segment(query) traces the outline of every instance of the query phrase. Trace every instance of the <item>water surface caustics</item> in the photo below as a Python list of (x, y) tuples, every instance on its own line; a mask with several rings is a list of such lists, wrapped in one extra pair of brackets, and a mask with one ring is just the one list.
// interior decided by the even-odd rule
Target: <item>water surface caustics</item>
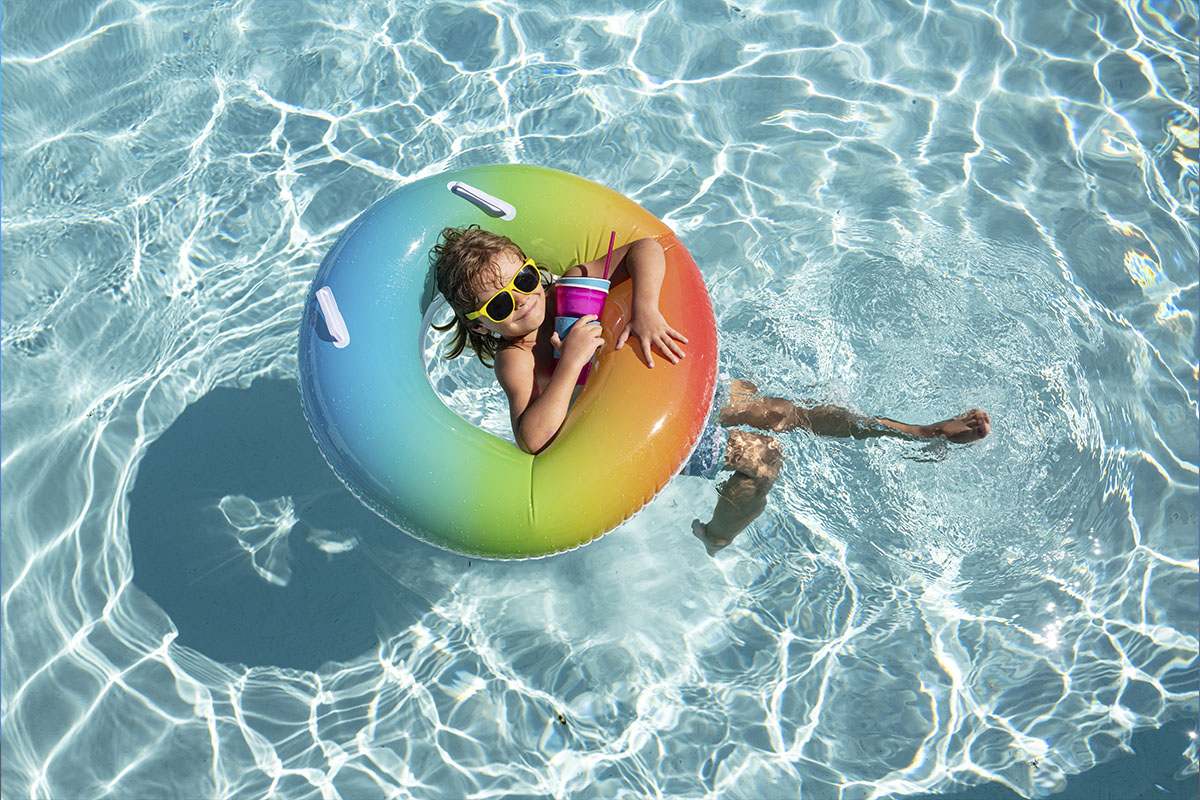
[[(266, 797), (877, 798), (997, 780), (1026, 797), (1053, 794), (1069, 775), (1116, 756), (1132, 731), (1197, 714), (1197, 8), (1179, 0), (1038, 4), (710, 2), (558, 3), (137, 3), (117, 1), (6, 5), (1, 25), (3, 259), (0, 354), (3, 383), (3, 796), (15, 798)], [(362, 511), (326, 471), (287, 395), (303, 298), (319, 261), (349, 220), (397, 185), (450, 168), (502, 160), (574, 171), (626, 193), (678, 230), (713, 290), (726, 370), (769, 391), (924, 423), (978, 405), (992, 413), (993, 434), (977, 446), (784, 437), (788, 461), (763, 518), (713, 560), (688, 533), (716, 500), (712, 484), (682, 478), (631, 523), (584, 550), (527, 565), (477, 563), (419, 546)], [(487, 372), (461, 362), (436, 370), (438, 389), (465, 415), (501, 433), (506, 409)]]

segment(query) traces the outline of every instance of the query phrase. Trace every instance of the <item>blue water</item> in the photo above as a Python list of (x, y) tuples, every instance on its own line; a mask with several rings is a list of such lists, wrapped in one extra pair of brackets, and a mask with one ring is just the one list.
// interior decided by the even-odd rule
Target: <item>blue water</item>
[[(3, 794), (4, 798), (874, 798), (956, 793), (978, 784), (1032, 798), (1064, 791), (1069, 777), (1120, 758), (1131, 740), (1198, 715), (1197, 4), (1175, 0), (1051, 3), (762, 2), (516, 3), (71, 2), (6, 2), (0, 23), (2, 251)], [(775, 392), (926, 423), (977, 405), (991, 412), (993, 435), (975, 446), (784, 437), (788, 461), (763, 516), (732, 546), (710, 559), (689, 530), (715, 503), (713, 483), (680, 478), (637, 518), (585, 549), (532, 564), (476, 563), (412, 542), (359, 507), (325, 468), (299, 413), (295, 351), (302, 298), (321, 258), (353, 216), (396, 186), (455, 166), (516, 161), (567, 169), (626, 193), (675, 228), (699, 262), (714, 298), (725, 370)], [(446, 400), (485, 427), (503, 427), (503, 404), (489, 375), (466, 363), (438, 367)], [(1196, 749), (1166, 738), (1182, 779), (1195, 783)]]

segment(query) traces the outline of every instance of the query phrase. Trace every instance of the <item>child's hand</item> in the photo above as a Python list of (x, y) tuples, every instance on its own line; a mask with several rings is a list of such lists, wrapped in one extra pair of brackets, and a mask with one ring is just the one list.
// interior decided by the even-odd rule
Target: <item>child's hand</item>
[(602, 328), (595, 315), (585, 315), (577, 320), (567, 332), (565, 342), (556, 332), (551, 335), (551, 345), (560, 352), (560, 364), (565, 363), (571, 367), (581, 370), (604, 344), (602, 337)]
[(688, 344), (687, 338), (670, 327), (660, 312), (656, 309), (639, 311), (631, 316), (630, 320), (619, 336), (614, 349), (620, 349), (631, 334), (638, 337), (648, 366), (653, 369), (652, 346), (656, 345), (672, 364), (677, 364), (679, 359), (684, 357), (684, 352), (679, 343)]

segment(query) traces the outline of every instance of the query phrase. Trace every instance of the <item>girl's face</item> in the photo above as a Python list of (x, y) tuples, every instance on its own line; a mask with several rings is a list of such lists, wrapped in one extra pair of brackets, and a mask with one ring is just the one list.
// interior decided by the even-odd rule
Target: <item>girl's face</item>
[[(507, 339), (519, 339), (537, 331), (545, 320), (545, 291), (539, 280), (537, 288), (529, 294), (511, 291), (515, 304), (512, 314), (500, 323), (494, 322), (486, 316), (480, 316), (470, 323), (477, 332), (491, 331)], [(508, 286), (518, 271), (522, 269), (524, 262), (517, 254), (504, 250), (493, 258), (492, 265), (497, 272), (488, 275), (475, 292), (477, 308), (483, 306), (500, 290)]]

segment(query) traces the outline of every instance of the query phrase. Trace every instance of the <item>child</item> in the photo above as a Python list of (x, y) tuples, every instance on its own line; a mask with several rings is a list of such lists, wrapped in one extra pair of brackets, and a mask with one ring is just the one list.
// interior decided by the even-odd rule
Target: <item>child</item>
[[(455, 312), (454, 320), (439, 329), (452, 332), (446, 358), (458, 357), (468, 346), (489, 367), (493, 366), (508, 400), (512, 426), (518, 446), (528, 453), (538, 453), (551, 443), (567, 416), (579, 373), (605, 343), (596, 316), (581, 317), (562, 340), (554, 331), (553, 299), (537, 266), (509, 239), (472, 225), (462, 229), (446, 228), (431, 253), (438, 288)], [(804, 429), (822, 435), (861, 438), (889, 435), (971, 442), (987, 436), (991, 418), (978, 408), (934, 425), (909, 425), (882, 417), (866, 418), (834, 406), (798, 405), (784, 398), (762, 397), (754, 385), (744, 380), (721, 380), (714, 405), (716, 425), (711, 416), (691, 461), (682, 473), (712, 477), (722, 469), (734, 473), (718, 491), (718, 502), (709, 523), (693, 522), (693, 533), (704, 543), (710, 556), (729, 544), (765, 507), (767, 493), (778, 476), (783, 456), (778, 442), (768, 435), (724, 428), (741, 425), (776, 432)], [(665, 269), (663, 248), (654, 239), (641, 239), (612, 250), (611, 283), (633, 280), (633, 298), (629, 322), (618, 335), (613, 349), (620, 349), (635, 336), (649, 368), (654, 368), (654, 348), (673, 364), (685, 356), (686, 338), (672, 328), (659, 311), (658, 300)], [(569, 268), (565, 276), (603, 276), (604, 258)], [(555, 369), (553, 349), (562, 353)]]

